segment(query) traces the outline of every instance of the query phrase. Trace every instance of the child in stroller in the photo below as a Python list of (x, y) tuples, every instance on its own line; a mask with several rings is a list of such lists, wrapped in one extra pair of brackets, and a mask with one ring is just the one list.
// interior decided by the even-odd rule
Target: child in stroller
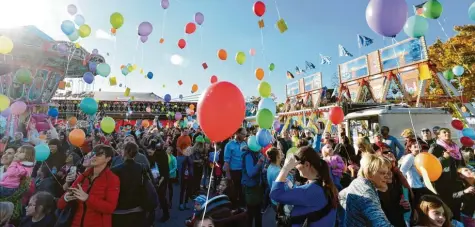
[[(198, 208), (192, 218), (194, 223), (188, 223), (194, 225), (186, 225), (189, 226), (196, 226), (203, 225), (200, 219), (204, 219), (208, 223), (213, 223), (215, 227), (245, 227), (246, 225), (247, 215), (245, 210), (241, 209), (233, 210), (232, 205), (229, 199), (226, 195), (219, 195), (210, 199), (202, 205), (197, 207), (196, 199), (195, 202), (195, 208)], [(206, 199), (204, 195), (200, 195), (198, 198), (202, 196)], [(206, 205), (206, 212), (204, 212), (204, 209)]]

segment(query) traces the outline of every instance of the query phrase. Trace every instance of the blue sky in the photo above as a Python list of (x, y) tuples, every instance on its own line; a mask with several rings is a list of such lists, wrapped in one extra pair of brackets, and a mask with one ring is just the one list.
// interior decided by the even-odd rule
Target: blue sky
[[(60, 30), (61, 21), (72, 19), (66, 12), (67, 4), (76, 4), (93, 31), (90, 37), (83, 39), (79, 43), (90, 51), (95, 48), (102, 54), (110, 53), (106, 60), (112, 67), (112, 76), (116, 76), (119, 82), (130, 87), (132, 92), (154, 92), (159, 95), (171, 94), (174, 99), (181, 94), (185, 96), (191, 95), (191, 84), (198, 84), (200, 94), (210, 83), (210, 77), (215, 74), (219, 79), (233, 82), (242, 90), (245, 96), (258, 95), (257, 89), (258, 81), (254, 75), (255, 68), (260, 67), (266, 70), (264, 80), (270, 83), (280, 102), (285, 99), (285, 84), (292, 81), (287, 79), (285, 74), (287, 70), (293, 71), (296, 65), (304, 66), (306, 60), (314, 63), (323, 72), (323, 83), (327, 86), (331, 86), (331, 77), (336, 71), (338, 64), (352, 59), (348, 57), (338, 57), (338, 44), (342, 45), (356, 57), (390, 44), (392, 40), (384, 39), (372, 31), (366, 23), (365, 12), (368, 0), (336, 0), (326, 1), (308, 0), (290, 1), (286, 0), (266, 1), (267, 9), (263, 17), (266, 26), (263, 30), (263, 43), (257, 23), (258, 19), (251, 10), (255, 1), (243, 0), (170, 0), (170, 5), (165, 16), (159, 0), (121, 1), (115, 0), (90, 0), (70, 1), (48, 0), (8, 0), (7, 7), (3, 6), (0, 27), (27, 24), (34, 24), (56, 39), (67, 39)], [(468, 17), (467, 12), (472, 0), (459, 0), (449, 3), (441, 1), (444, 6), (444, 11), (440, 21), (450, 37), (454, 34), (452, 26), (472, 23)], [(121, 12), (125, 18), (124, 26), (117, 31), (116, 42), (95, 36), (99, 29), (108, 32), (111, 27), (108, 17), (114, 12)], [(154, 30), (145, 44), (137, 43), (137, 27), (143, 20), (153, 23)], [(150, 71), (154, 73), (154, 78), (150, 80), (145, 78), (136, 71), (125, 77), (120, 72), (120, 64), (136, 64), (146, 72)], [(195, 12), (202, 12), (205, 17), (204, 23), (194, 34), (185, 36), (184, 31), (185, 24), (193, 21)], [(438, 37), (446, 38), (437, 21), (430, 21), (430, 27), (426, 38), (429, 45)], [(357, 33), (374, 39), (374, 44), (359, 51), (356, 40)], [(123, 91), (125, 87), (111, 87), (105, 79), (96, 78), (95, 89)], [(274, 26), (278, 18), (276, 3), (282, 17), (287, 23), (289, 30), (282, 35)], [(238, 65), (233, 59), (238, 50), (247, 53), (247, 60), (244, 65)], [(169, 58), (174, 54), (180, 54), (185, 60), (181, 66), (172, 65)], [(320, 67), (320, 53), (332, 57), (333, 64)], [(228, 51), (228, 61), (220, 61), (217, 57), (217, 51), (222, 48)], [(420, 4), (423, 0), (408, 0), (409, 15), (413, 15), (412, 4)], [(187, 46), (182, 50), (177, 47), (177, 41), (181, 38), (187, 39)], [(268, 68), (269, 63), (274, 63), (276, 68), (270, 75)], [(408, 38), (403, 32), (395, 38), (399, 41)], [(257, 51), (254, 57), (249, 56), (249, 51), (252, 47)], [(201, 65), (205, 61), (210, 68), (204, 71)], [(163, 36), (166, 41), (159, 45), (159, 39)], [(32, 9), (25, 9), (23, 4), (30, 4)], [(177, 80), (182, 80), (184, 84), (179, 86)]]

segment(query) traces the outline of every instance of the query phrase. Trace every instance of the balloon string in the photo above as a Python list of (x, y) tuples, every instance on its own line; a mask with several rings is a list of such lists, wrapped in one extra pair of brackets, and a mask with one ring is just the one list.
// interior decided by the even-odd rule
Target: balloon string
[[(211, 189), (212, 178), (215, 166), (217, 164), (216, 160), (217, 150), (217, 146), (215, 142), (214, 145), (214, 149), (213, 164), (210, 173), (208, 187), (206, 198), (206, 201), (204, 205), (203, 216), (202, 214), (201, 222), (203, 222), (206, 214), (207, 208), (207, 204), (209, 200), (210, 189)], [(213, 179), (216, 180), (218, 179)]]
[(275, 0), (275, 5), (278, 16), (279, 19), (281, 19), (281, 17), (277, 2), (277, 0)]
[(162, 32), (162, 38), (164, 38), (164, 32), (166, 24), (166, 20), (167, 10), (165, 10), (162, 17), (162, 29), (161, 34)]
[(261, 38), (262, 52), (263, 57), (264, 61), (264, 64), (267, 64), (267, 62), (265, 54), (264, 38), (262, 29), (260, 29)]

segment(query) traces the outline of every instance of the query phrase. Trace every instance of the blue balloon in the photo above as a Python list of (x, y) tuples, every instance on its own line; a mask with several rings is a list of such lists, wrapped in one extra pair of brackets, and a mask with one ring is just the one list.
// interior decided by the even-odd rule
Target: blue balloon
[(35, 157), (36, 161), (43, 161), (47, 160), (50, 154), (50, 150), (48, 145), (43, 143), (42, 144), (36, 145), (35, 148)]
[(63, 21), (61, 25), (61, 29), (65, 35), (70, 36), (68, 35), (74, 34), (72, 33), (76, 31), (75, 25), (72, 21), (68, 20), (64, 20), (66, 21)]
[(96, 71), (97, 63), (91, 61), (88, 63), (89, 71), (90, 71), (94, 73)]
[(198, 129), (199, 126), (198, 123), (194, 122), (196, 123), (193, 123), (193, 127), (192, 125), (193, 129), (196, 129), (194, 130)]
[(258, 110), (265, 109), (267, 109), (271, 111), (274, 116), (276, 115), (276, 105), (272, 98), (262, 98), (259, 103), (258, 106)]
[(86, 72), (85, 74), (84, 72), (83, 79), (87, 84), (92, 84), (94, 80), (94, 75), (90, 72)]
[(88, 115), (93, 115), (97, 112), (98, 108), (98, 106), (97, 102), (93, 98), (87, 97), (83, 99), (80, 104), (80, 109), (85, 113)]
[(147, 76), (148, 79), (152, 79), (153, 77), (153, 73), (152, 72), (148, 72), (147, 75)]
[(462, 66), (456, 65), (458, 66), (453, 67), (452, 71), (454, 75), (459, 76), (463, 75), (464, 73), (464, 68)]
[(75, 31), (74, 29), (73, 34), (72, 32), (69, 36), (68, 34), (68, 39), (72, 42), (74, 42), (78, 40), (79, 39), (79, 35), (76, 29)]
[(272, 142), (273, 138), (271, 132), (269, 130), (265, 129), (259, 129), (259, 130), (256, 135), (258, 143), (261, 147), (264, 147), (268, 145)]
[(48, 115), (54, 118), (58, 116), (59, 114), (59, 113), (58, 109), (54, 108), (50, 108), (48, 111)]
[(181, 93), (179, 96), (179, 99), (183, 99), (183, 95)]
[(475, 140), (475, 130), (471, 128), (464, 128), (462, 131), (463, 136), (465, 136), (471, 138), (473, 140)]
[(250, 136), (248, 139), (248, 145), (249, 149), (256, 152), (260, 150), (262, 147), (258, 144), (257, 137), (255, 136)]
[(125, 76), (128, 75), (129, 71), (128, 71), (127, 67), (123, 67), (125, 68), (121, 68), (123, 69), (121, 70), (123, 75)]
[(171, 95), (170, 94), (166, 94), (164, 97), (165, 102), (170, 102), (171, 100)]
[(74, 19), (74, 22), (79, 26), (83, 25), (85, 23), (85, 19), (82, 15), (78, 14), (77, 14)]

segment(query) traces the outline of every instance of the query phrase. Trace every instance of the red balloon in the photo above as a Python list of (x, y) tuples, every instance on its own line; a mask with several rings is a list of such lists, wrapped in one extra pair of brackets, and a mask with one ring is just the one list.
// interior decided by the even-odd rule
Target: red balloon
[(463, 130), (464, 127), (463, 122), (457, 119), (453, 119), (451, 123), (452, 127), (458, 130)]
[(191, 34), (195, 32), (196, 31), (196, 27), (195, 23), (191, 22), (189, 22), (185, 27), (185, 31), (187, 34)]
[(471, 138), (464, 136), (460, 138), (460, 141), (463, 146), (470, 147), (474, 146), (475, 143), (474, 142)]
[(186, 41), (184, 39), (180, 39), (178, 42), (178, 47), (182, 49), (184, 49), (186, 45)]
[(201, 95), (197, 105), (198, 121), (202, 130), (209, 139), (214, 142), (220, 142), (232, 136), (242, 124), (245, 117), (245, 99), (240, 89), (232, 83), (225, 81), (221, 81), (211, 84)]
[(210, 81), (212, 84), (217, 82), (218, 80), (217, 76), (213, 75), (210, 79)]
[(262, 1), (258, 1), (254, 4), (253, 9), (254, 13), (259, 17), (263, 16), (266, 10), (265, 2), (264, 4)]
[(329, 119), (332, 123), (336, 125), (341, 123), (344, 119), (344, 113), (342, 108), (338, 106), (334, 106), (336, 107), (332, 107), (329, 112)]

